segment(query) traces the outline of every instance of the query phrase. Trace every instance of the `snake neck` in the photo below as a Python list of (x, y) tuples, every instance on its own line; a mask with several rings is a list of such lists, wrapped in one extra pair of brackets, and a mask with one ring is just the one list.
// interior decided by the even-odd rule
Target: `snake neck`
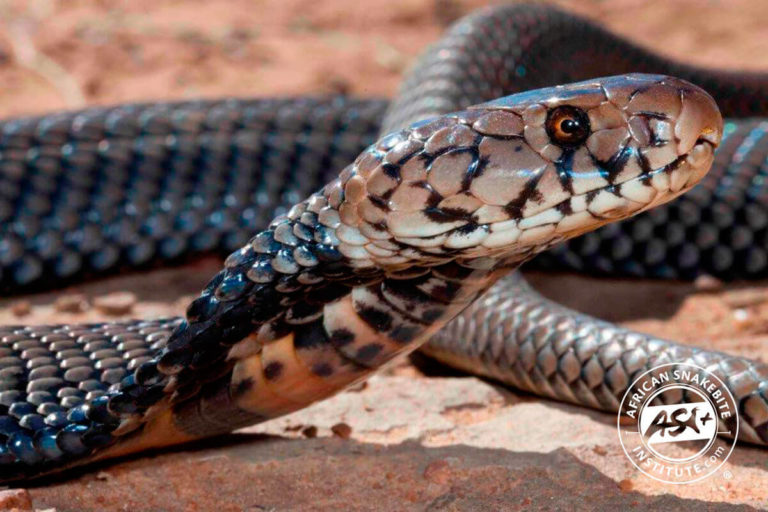
[(259, 354), (268, 379), (277, 380), (284, 374), (285, 362), (269, 357), (270, 347), (289, 343), (313, 378), (354, 380), (363, 372), (378, 368), (395, 357), (414, 349), (502, 276), (521, 263), (522, 258), (462, 259), (446, 254), (417, 259), (414, 250), (390, 237), (371, 239), (342, 221), (348, 203), (341, 191), (350, 180), (350, 172), (341, 177), (293, 208), (253, 238), (249, 244), (228, 257), (224, 268), (188, 308), (187, 321), (172, 336), (159, 364), (162, 372), (174, 376), (178, 386), (183, 386), (185, 373), (198, 370), (200, 365), (216, 363), (215, 358), (203, 358), (186, 350), (187, 345), (203, 343), (212, 329), (217, 332), (217, 344), (228, 346), (224, 361), (237, 361)]
[[(272, 222), (268, 228), (254, 236), (249, 244), (228, 257), (222, 270), (188, 308), (185, 321), (172, 334), (161, 355), (138, 370), (135, 385), (122, 387), (127, 399), (113, 398), (109, 406), (121, 419), (120, 433), (137, 425), (136, 418), (152, 423), (153, 410), (161, 409), (159, 388), (174, 411), (174, 425), (188, 435), (209, 435), (288, 413), (331, 395), (363, 379), (397, 357), (415, 350), (520, 261), (505, 259), (460, 259), (449, 253), (417, 261), (414, 251), (390, 238), (368, 239), (342, 221), (349, 203), (349, 182), (355, 173), (344, 172), (340, 178)], [(128, 409), (120, 411), (120, 403), (127, 403)]]

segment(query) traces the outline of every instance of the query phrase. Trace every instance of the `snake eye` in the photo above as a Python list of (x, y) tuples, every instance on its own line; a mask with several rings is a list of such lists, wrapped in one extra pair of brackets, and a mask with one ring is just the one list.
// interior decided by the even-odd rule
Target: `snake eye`
[(563, 106), (552, 109), (548, 114), (546, 124), (546, 129), (549, 136), (554, 143), (563, 147), (571, 147), (579, 145), (586, 140), (590, 133), (590, 125), (588, 116), (584, 111), (578, 108), (570, 106)]

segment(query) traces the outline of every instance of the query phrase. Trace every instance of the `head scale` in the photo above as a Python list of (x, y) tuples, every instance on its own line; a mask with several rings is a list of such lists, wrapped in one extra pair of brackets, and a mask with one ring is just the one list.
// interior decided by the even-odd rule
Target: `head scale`
[(435, 264), (449, 260), (491, 259), (521, 261), (558, 242), (663, 203), (687, 191), (703, 177), (712, 163), (714, 150), (722, 135), (722, 119), (712, 98), (696, 86), (672, 77), (652, 75), (625, 75), (520, 93), (417, 124), (384, 138), (362, 155), (323, 191), (331, 207), (338, 207), (340, 222), (336, 232), (340, 251), (358, 266), (406, 267), (415, 264)]

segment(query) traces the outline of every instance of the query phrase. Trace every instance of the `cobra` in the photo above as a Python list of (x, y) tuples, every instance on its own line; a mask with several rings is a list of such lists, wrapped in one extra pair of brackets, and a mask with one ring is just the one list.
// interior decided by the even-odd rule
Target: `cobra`
[[(497, 79), (453, 82), (435, 79), (446, 58), (461, 62), (463, 55), (496, 55), (457, 37), (462, 33), (486, 42), (505, 39), (481, 37), (515, 23), (526, 29), (572, 27), (576, 36), (613, 37), (553, 10), (537, 7), (509, 7), (479, 13), (460, 23), (442, 43), (461, 52), (432, 51), (418, 67), (383, 123), (387, 134), (365, 150), (333, 180), (286, 211), (227, 258), (223, 269), (188, 308), (185, 318), (78, 326), (20, 326), (0, 328), (3, 354), (0, 372), (0, 472), (4, 481), (22, 479), (149, 448), (165, 446), (225, 432), (294, 411), (336, 393), (430, 340), (424, 350), (443, 361), (541, 394), (597, 408), (614, 410), (632, 375), (660, 362), (691, 360), (725, 377), (745, 413), (740, 435), (747, 441), (764, 444), (768, 438), (764, 364), (658, 340), (591, 319), (541, 299), (513, 271), (550, 246), (665, 203), (689, 190), (706, 175), (725, 130), (717, 106), (708, 93), (684, 80), (658, 75), (630, 74), (529, 91), (469, 107), (463, 87), (481, 84), (480, 96), (499, 96), (512, 91)], [(201, 122), (201, 113), (216, 110), (210, 103), (153, 108), (145, 106), (7, 123), (6, 145), (29, 146), (41, 133), (70, 135), (54, 141), (68, 150), (32, 164), (52, 174), (79, 161), (91, 173), (93, 160), (126, 163), (125, 140), (136, 140), (144, 165), (157, 155), (156, 134), (175, 149), (173, 178), (208, 166), (218, 147), (216, 137), (204, 138), (208, 154), (185, 160)], [(78, 261), (52, 258), (53, 265), (23, 265), (42, 253), (5, 243), (19, 259), (9, 280), (29, 282), (78, 267)], [(22, 188), (10, 214), (19, 217), (40, 211), (15, 205), (46, 207), (41, 197)], [(326, 114), (346, 108), (345, 102), (299, 102), (297, 107)], [(131, 238), (124, 258), (140, 260), (153, 251)], [(235, 111), (251, 108), (235, 101), (216, 111), (224, 127)], [(186, 205), (187, 218), (194, 218), (194, 200), (184, 202), (172, 193), (157, 204)], [(107, 268), (110, 252), (97, 249), (88, 265)], [(644, 54), (616, 39), (607, 39), (642, 64)], [(704, 73), (658, 60), (653, 63), (696, 77)], [(221, 129), (240, 148), (248, 148), (247, 137)], [(162, 255), (173, 257), (178, 243), (152, 246)], [(237, 169), (248, 150), (224, 161)], [(88, 187), (109, 201), (111, 187)], [(149, 211), (143, 201), (135, 201), (133, 212)], [(3, 155), (11, 164), (18, 155), (8, 150)], [(275, 185), (265, 173), (263, 191)], [(230, 181), (249, 180), (227, 171)], [(306, 137), (302, 149), (318, 142)], [(168, 128), (180, 132), (169, 141)], [(291, 160), (302, 163), (299, 151)]]

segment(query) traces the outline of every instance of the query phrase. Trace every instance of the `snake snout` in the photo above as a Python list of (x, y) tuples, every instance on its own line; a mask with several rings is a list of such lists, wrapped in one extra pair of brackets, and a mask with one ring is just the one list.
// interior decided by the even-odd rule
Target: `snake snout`
[[(667, 201), (691, 188), (707, 173), (713, 161), (715, 148), (719, 145), (723, 130), (723, 120), (714, 99), (702, 89), (684, 80), (667, 76), (633, 76), (626, 83), (633, 92), (623, 95), (613, 94), (614, 101), (627, 98), (621, 105), (627, 117), (634, 144), (638, 147), (644, 170), (658, 194), (645, 208)], [(642, 78), (653, 78), (652, 83), (636, 83)]]
[(670, 184), (672, 193), (678, 194), (688, 190), (706, 175), (714, 159), (714, 151), (720, 143), (723, 131), (723, 120), (719, 110), (713, 98), (701, 88), (679, 79), (669, 79), (676, 84), (679, 92), (681, 106), (680, 111), (676, 118), (674, 132), (679, 158), (683, 160), (683, 165), (678, 166), (671, 174)]
[(677, 142), (677, 148), (680, 155), (688, 154), (699, 144), (710, 144), (713, 148), (718, 146), (722, 137), (723, 125), (723, 120), (719, 110), (714, 100), (710, 95), (700, 88), (682, 80), (676, 80), (680, 82), (678, 88), (680, 95), (682, 107), (675, 124), (675, 135)]

